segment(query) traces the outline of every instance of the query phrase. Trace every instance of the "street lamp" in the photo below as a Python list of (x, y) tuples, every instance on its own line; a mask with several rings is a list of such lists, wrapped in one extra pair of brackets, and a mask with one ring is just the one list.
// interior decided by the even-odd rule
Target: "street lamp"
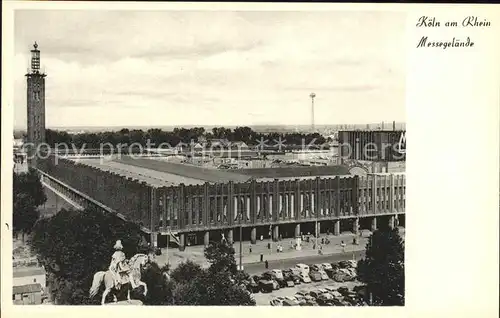
[(241, 272), (242, 270), (242, 237), (242, 213), (240, 213), (239, 223), (240, 233), (240, 245), (239, 262), (239, 268)]
[(315, 242), (316, 248), (318, 248), (319, 251), (318, 242), (318, 237), (319, 233), (318, 228), (318, 218), (319, 216), (318, 211), (315, 211), (316, 216), (315, 221)]

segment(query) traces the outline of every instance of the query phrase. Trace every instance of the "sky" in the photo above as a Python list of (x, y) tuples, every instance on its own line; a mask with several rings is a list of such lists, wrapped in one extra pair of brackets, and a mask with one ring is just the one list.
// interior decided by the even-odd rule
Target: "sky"
[(26, 128), (26, 79), (24, 75), (29, 67), (32, 46), (35, 40), (41, 53), (41, 64), (46, 73), (46, 127), (105, 126), (260, 125), (307, 125), (311, 123), (311, 92), (315, 93), (315, 121), (316, 125), (405, 121), (405, 14), (398, 12), (331, 11), (327, 12), (171, 11), (19, 10), (15, 13), (15, 128)]

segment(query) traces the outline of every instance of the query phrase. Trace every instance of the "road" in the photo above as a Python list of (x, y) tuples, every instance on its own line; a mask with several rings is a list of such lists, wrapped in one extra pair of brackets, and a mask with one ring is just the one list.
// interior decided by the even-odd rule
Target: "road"
[[(269, 261), (269, 269), (284, 269), (294, 267), (296, 264), (301, 263), (309, 264), (338, 262), (344, 260), (352, 260), (354, 254), (354, 259), (359, 260), (364, 256), (364, 251), (356, 251), (343, 254), (320, 255), (312, 256), (300, 257), (278, 260)], [(248, 274), (252, 275), (261, 273), (267, 270), (265, 268), (264, 262), (260, 263), (245, 264), (243, 265), (244, 269)]]

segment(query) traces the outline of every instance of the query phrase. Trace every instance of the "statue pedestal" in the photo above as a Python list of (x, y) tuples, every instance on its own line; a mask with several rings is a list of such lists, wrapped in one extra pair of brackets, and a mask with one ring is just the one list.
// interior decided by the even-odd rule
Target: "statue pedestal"
[(143, 305), (142, 301), (133, 299), (129, 301), (126, 301), (128, 300), (115, 302), (109, 303), (104, 304), (106, 305), (139, 305)]

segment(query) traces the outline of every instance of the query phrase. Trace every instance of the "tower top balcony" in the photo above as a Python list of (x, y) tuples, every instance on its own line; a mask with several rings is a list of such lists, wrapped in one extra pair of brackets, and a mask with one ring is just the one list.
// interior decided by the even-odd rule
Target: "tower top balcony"
[(33, 49), (31, 51), (31, 69), (29, 69), (26, 75), (26, 76), (39, 75), (45, 77), (45, 74), (42, 73), (40, 69), (40, 64), (41, 66), (40, 59), (40, 50), (38, 50), (38, 45), (36, 41), (35, 41), (33, 45)]

